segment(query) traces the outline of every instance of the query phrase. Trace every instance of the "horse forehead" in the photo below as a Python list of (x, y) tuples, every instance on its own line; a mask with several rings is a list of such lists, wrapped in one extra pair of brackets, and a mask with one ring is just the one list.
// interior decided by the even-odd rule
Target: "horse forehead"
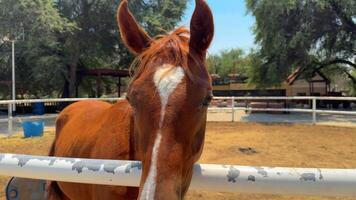
[(157, 67), (155, 72), (153, 78), (154, 83), (161, 97), (162, 98), (166, 98), (171, 94), (172, 94), (177, 87), (183, 80), (185, 76), (185, 73), (183, 68), (179, 66), (175, 66), (170, 64), (164, 64), (158, 67)]

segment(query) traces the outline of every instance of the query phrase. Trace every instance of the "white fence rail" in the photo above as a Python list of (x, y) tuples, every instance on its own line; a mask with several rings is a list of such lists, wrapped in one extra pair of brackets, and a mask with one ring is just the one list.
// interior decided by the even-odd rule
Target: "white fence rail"
[[(212, 165), (196, 164), (194, 168), (194, 173), (191, 188), (205, 190), (221, 192), (253, 193), (270, 194), (306, 195), (329, 196), (345, 196), (356, 197), (356, 169), (326, 169), (286, 168), (254, 167), (222, 165)], [(134, 161), (122, 161), (96, 160), (32, 156), (8, 154), (0, 154), (0, 175), (49, 180), (84, 183), (126, 186), (138, 186), (141, 174), (141, 163)], [(317, 101), (323, 100), (346, 101), (356, 101), (356, 98), (350, 97), (240, 97), (217, 97), (216, 100), (231, 100), (231, 107), (227, 108), (208, 108), (211, 110), (228, 110), (232, 112), (232, 121), (234, 121), (234, 112), (237, 110), (258, 111), (301, 112), (312, 114), (314, 124), (316, 121), (317, 113), (324, 113), (348, 115), (356, 115), (356, 112), (348, 111), (326, 110), (317, 110)], [(265, 108), (261, 109), (246, 107), (235, 107), (235, 101), (239, 100), (252, 101), (258, 101), (281, 100), (287, 101), (294, 100), (309, 100), (312, 104), (311, 109), (301, 109), (291, 108), (279, 109)], [(13, 104), (22, 103), (53, 102), (68, 102), (88, 100), (90, 99), (38, 99), (32, 100), (0, 101), (0, 105), (8, 105), (8, 120), (10, 134), (12, 129), (12, 121), (14, 120), (11, 109)], [(108, 98), (106, 99), (93, 99), (96, 100), (115, 101), (119, 98)]]
[[(12, 110), (13, 105), (17, 104), (26, 103), (41, 103), (60, 102), (72, 102), (89, 100), (93, 100), (112, 101), (116, 101), (121, 99), (123, 98), (61, 98), (59, 99), (38, 99), (18, 100), (4, 100), (0, 101), (0, 106), (3, 105), (7, 105), (8, 107), (7, 112), (8, 110), (8, 118), (4, 120), (0, 120), (0, 122), (7, 121), (8, 121), (8, 134), (11, 135), (13, 131), (13, 122), (14, 120), (18, 120), (21, 118), (14, 118), (13, 115)], [(32, 117), (22, 117), (21, 120), (24, 120), (34, 118)], [(36, 116), (37, 119), (41, 117), (42, 116)], [(42, 117), (43, 118), (48, 118), (48, 116), (44, 116), (46, 117)], [(49, 117), (54, 117), (53, 115)]]
[[(279, 112), (288, 112), (307, 113), (311, 113), (312, 117), (312, 122), (314, 125), (317, 121), (317, 114), (328, 114), (351, 115), (356, 115), (356, 111), (332, 110), (325, 110), (317, 109), (317, 105), (318, 101), (352, 101), (356, 102), (356, 97), (308, 97), (302, 96), (304, 97), (215, 97), (214, 100), (226, 100), (231, 101), (231, 105), (227, 105), (229, 108), (221, 108), (219, 107), (209, 108), (209, 110), (224, 110), (231, 111), (231, 121), (235, 121), (235, 111), (239, 110), (250, 111), (256, 111)], [(0, 101), (0, 105), (8, 105), (8, 119), (0, 119), (0, 122), (8, 121), (8, 133), (12, 134), (13, 125), (13, 121), (19, 119), (13, 117), (12, 106), (16, 104), (27, 103), (35, 103), (66, 102), (71, 102), (78, 101), (91, 100), (116, 101), (123, 98), (69, 98), (65, 99), (43, 99), (21, 100), (10, 100)], [(310, 102), (311, 108), (299, 109), (301, 108), (254, 108), (246, 106), (247, 107), (236, 107), (235, 104), (236, 101), (251, 101), (277, 101), (275, 100), (289, 102), (295, 100), (301, 100)], [(24, 117), (20, 119), (31, 119), (27, 117)]]
[[(351, 115), (356, 115), (356, 111), (351, 111), (329, 110), (323, 110), (317, 109), (317, 101), (356, 101), (356, 97), (308, 97), (304, 96), (302, 97), (215, 97), (214, 100), (230, 100), (232, 104), (230, 108), (210, 108), (210, 110), (232, 110), (232, 121), (234, 121), (235, 112), (236, 110), (255, 111), (279, 112), (291, 112), (308, 113), (312, 113), (312, 123), (316, 125), (317, 119), (317, 114), (328, 114)], [(240, 100), (249, 101), (270, 101), (277, 100), (286, 102), (296, 100), (306, 100), (311, 102), (311, 109), (284, 108), (262, 108), (240, 107), (235, 107), (235, 102)]]
[[(313, 169), (309, 168), (252, 167), (227, 165), (217, 165), (195, 164), (191, 188), (210, 191), (240, 193), (280, 194), (297, 195), (336, 196), (343, 196), (356, 197), (356, 169), (321, 169), (317, 168)], [(137, 187), (141, 176), (141, 163), (137, 161), (93, 160), (87, 159), (47, 157), (9, 154), (0, 154), (0, 175), (36, 179), (50, 180), (68, 182)]]

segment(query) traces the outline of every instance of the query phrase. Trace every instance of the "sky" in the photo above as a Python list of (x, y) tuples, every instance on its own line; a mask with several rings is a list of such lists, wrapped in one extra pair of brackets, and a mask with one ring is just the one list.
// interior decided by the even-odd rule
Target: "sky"
[[(254, 22), (254, 17), (250, 15), (246, 15), (246, 9), (245, 0), (207, 0), (208, 3), (212, 10), (214, 16), (215, 24), (215, 36), (212, 44), (209, 50), (209, 54), (216, 54), (223, 50), (227, 49), (236, 48), (241, 48), (247, 51), (254, 46), (254, 37), (252, 29)], [(183, 25), (189, 27), (191, 16), (194, 10), (195, 4), (193, 0), (189, 0), (188, 7), (185, 13), (185, 15), (180, 25)]]

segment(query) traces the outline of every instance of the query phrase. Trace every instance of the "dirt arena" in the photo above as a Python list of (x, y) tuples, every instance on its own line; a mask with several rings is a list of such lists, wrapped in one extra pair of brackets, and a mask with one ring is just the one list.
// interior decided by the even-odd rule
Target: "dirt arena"
[[(285, 124), (231, 123), (208, 123), (207, 130), (207, 134), (204, 151), (200, 161), (202, 163), (219, 163), (243, 165), (271, 166), (290, 167), (310, 167), (333, 168), (356, 168), (356, 128), (348, 128), (325, 126), (297, 125)], [(0, 138), (0, 152), (7, 153), (18, 153), (40, 155), (46, 155), (54, 136), (53, 131), (48, 131), (43, 138), (24, 139), (20, 136), (15, 136), (11, 138)], [(216, 193), (202, 191), (189, 191), (188, 195), (186, 199), (191, 200), (195, 199), (214, 200), (306, 200), (350, 200), (355, 198), (337, 198), (315, 197), (289, 196), (242, 194)], [(0, 199), (5, 199), (3, 190), (9, 177), (0, 177)]]

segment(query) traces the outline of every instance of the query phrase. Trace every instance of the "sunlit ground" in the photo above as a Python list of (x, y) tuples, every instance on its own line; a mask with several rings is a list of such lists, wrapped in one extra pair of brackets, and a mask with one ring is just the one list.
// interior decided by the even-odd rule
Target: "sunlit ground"
[[(356, 168), (356, 128), (348, 128), (325, 126), (295, 125), (285, 124), (268, 124), (246, 123), (208, 123), (207, 134), (204, 151), (200, 161), (202, 163), (217, 163), (247, 165), (292, 167), (350, 168)], [(40, 155), (46, 155), (53, 139), (54, 135), (53, 131), (48, 131), (43, 138), (24, 139), (19, 135), (9, 138), (0, 138), (0, 152), (29, 154)], [(222, 200), (234, 199), (241, 200), (314, 200), (350, 199), (344, 198), (309, 197), (295, 196), (279, 196), (271, 195), (239, 194), (216, 193), (201, 191), (189, 191), (187, 199), (191, 200), (195, 199)], [(4, 199), (4, 188), (9, 178), (7, 177), (0, 177), (0, 199)], [(252, 148), (257, 153), (242, 153), (239, 148)]]

